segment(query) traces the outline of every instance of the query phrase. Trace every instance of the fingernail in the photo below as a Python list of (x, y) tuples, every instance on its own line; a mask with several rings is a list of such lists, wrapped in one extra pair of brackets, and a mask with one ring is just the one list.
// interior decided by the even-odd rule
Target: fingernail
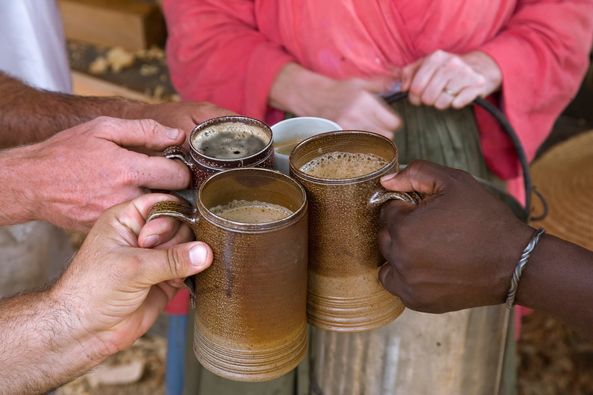
[(166, 134), (168, 138), (172, 139), (170, 140), (175, 140), (178, 138), (180, 131), (177, 129), (171, 128), (167, 128)]
[(390, 173), (392, 174), (388, 174), (382, 177), (381, 178), (381, 182), (385, 182), (390, 180), (394, 178), (397, 174), (398, 173)]
[(205, 246), (201, 244), (198, 244), (190, 249), (189, 253), (190, 261), (195, 268), (203, 268), (207, 266), (206, 260), (207, 258), (208, 252)]
[(144, 238), (144, 243), (143, 243), (145, 248), (151, 248), (155, 246), (159, 243), (159, 236), (157, 235), (150, 235)]

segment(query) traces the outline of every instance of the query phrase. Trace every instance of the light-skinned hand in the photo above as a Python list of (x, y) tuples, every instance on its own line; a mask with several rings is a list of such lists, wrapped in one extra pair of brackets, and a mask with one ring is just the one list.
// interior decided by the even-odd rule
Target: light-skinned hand
[(184, 143), (185, 133), (178, 129), (165, 127), (152, 120), (124, 120), (101, 117), (61, 132), (40, 143), (18, 148), (18, 174), (22, 176), (26, 205), (30, 208), (32, 218), (45, 220), (67, 229), (88, 230), (103, 211), (119, 203), (130, 200), (152, 189), (163, 190), (179, 190), (187, 187), (190, 180), (189, 170), (183, 164), (158, 156), (150, 156), (136, 151), (141, 150), (161, 151), (168, 146)]
[(207, 102), (178, 102), (151, 104), (136, 103), (130, 102), (126, 118), (145, 119), (151, 119), (163, 125), (185, 131), (188, 139), (191, 130), (198, 124), (211, 118), (229, 115), (237, 115), (231, 111)]
[(454, 108), (459, 109), (465, 107), (478, 97), (486, 97), (500, 88), (502, 81), (502, 73), (495, 61), (484, 53), (477, 51), (462, 55), (458, 55), (439, 50), (417, 61), (402, 68), (401, 73), (402, 90), (408, 92), (410, 102), (416, 105), (434, 106), (438, 109)]
[(138, 237), (145, 224), (149, 211), (155, 203), (166, 200), (175, 200), (173, 196), (162, 194), (146, 194), (128, 203), (123, 203), (110, 209), (101, 216), (90, 232), (70, 266), (51, 291), (51, 297), (61, 302), (75, 318), (74, 322), (88, 335), (97, 337), (104, 348), (104, 353), (108, 355), (127, 347), (150, 328), (160, 313), (182, 285), (183, 278), (205, 270), (212, 262), (212, 250), (203, 242), (187, 242), (192, 240), (192, 234), (186, 226), (169, 228), (160, 235), (161, 243), (157, 249), (143, 249), (138, 246)]
[(308, 70), (299, 65), (292, 63), (284, 67), (275, 81), (270, 94), (270, 102), (272, 106), (288, 111), (300, 116), (316, 116), (336, 121), (344, 130), (360, 130), (371, 131), (392, 138), (396, 129), (400, 126), (401, 120), (379, 95), (388, 91), (395, 82), (394, 78), (382, 77), (365, 79), (361, 78), (356, 78), (344, 80), (336, 80)]

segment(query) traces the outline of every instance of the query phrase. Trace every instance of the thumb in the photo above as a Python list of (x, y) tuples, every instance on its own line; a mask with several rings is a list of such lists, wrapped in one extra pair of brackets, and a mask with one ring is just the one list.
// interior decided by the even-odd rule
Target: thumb
[(185, 140), (185, 132), (179, 129), (166, 127), (151, 119), (129, 120), (102, 117), (97, 119), (98, 125), (93, 125), (97, 135), (113, 142), (121, 146), (144, 147), (150, 150), (162, 150), (169, 146), (173, 145), (182, 144)]
[(176, 245), (168, 249), (154, 250), (144, 250), (140, 257), (142, 264), (142, 271), (145, 281), (153, 285), (166, 281), (183, 278), (196, 274), (206, 269), (211, 265), (213, 258), (213, 254), (211, 248), (206, 244), (202, 242), (190, 242)]
[(384, 188), (395, 191), (404, 192), (410, 192), (415, 191), (420, 193), (429, 195), (439, 193), (444, 190), (446, 181), (448, 177), (447, 170), (445, 167), (426, 161), (412, 161), (403, 171), (386, 175), (381, 178), (381, 183)]

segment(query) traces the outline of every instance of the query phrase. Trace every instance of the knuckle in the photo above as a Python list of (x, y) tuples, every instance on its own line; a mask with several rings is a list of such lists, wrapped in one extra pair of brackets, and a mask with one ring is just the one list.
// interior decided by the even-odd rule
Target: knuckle
[(122, 266), (125, 270), (114, 271), (116, 272), (111, 274), (116, 278), (124, 277), (126, 273), (133, 278), (142, 272), (143, 268), (142, 260), (139, 256), (135, 255), (128, 255), (125, 261), (125, 265)]
[(131, 168), (126, 168), (125, 170), (119, 173), (119, 180), (118, 184), (123, 185), (136, 185), (138, 182), (140, 178), (140, 173), (137, 169)]
[(410, 93), (417, 98), (422, 94), (423, 86), (423, 81), (420, 81), (419, 78), (415, 78), (412, 83), (410, 87)]
[(116, 125), (117, 120), (106, 116), (100, 116), (95, 118), (88, 122), (89, 127), (87, 131), (93, 134), (100, 134), (105, 132), (103, 131), (109, 131), (116, 129), (117, 123)]
[(463, 182), (467, 182), (468, 180), (473, 178), (470, 174), (462, 170), (454, 168), (453, 167), (450, 171), (450, 176), (453, 180)]
[(417, 178), (418, 176), (419, 175), (424, 173), (429, 170), (431, 165), (427, 162), (422, 160), (414, 160), (406, 167), (407, 171), (411, 173), (410, 174), (412, 178)]
[[(395, 264), (399, 272), (405, 280), (409, 283), (412, 278), (413, 280), (414, 274), (414, 265), (409, 261), (408, 254), (404, 248), (398, 248), (397, 253), (397, 261)], [(400, 245), (402, 244), (397, 244)]]
[(448, 108), (450, 103), (450, 102), (443, 100), (438, 100), (434, 105), (436, 109), (440, 110), (444, 110)]
[(424, 93), (421, 98), (422, 102), (426, 105), (430, 105), (428, 106), (435, 104), (435, 103), (437, 99), (433, 93), (431, 92), (424, 92)]
[(380, 250), (384, 258), (388, 261), (392, 260), (393, 243), (388, 228), (382, 228), (378, 234), (378, 242)]
[(99, 116), (92, 120), (91, 122), (93, 122), (100, 125), (109, 124), (113, 123), (114, 119), (110, 117), (101, 115), (103, 116)]
[(100, 116), (96, 118), (95, 117), (94, 121), (98, 127), (103, 128), (117, 128), (122, 121), (115, 118), (110, 117), (106, 116)]
[(173, 172), (173, 176), (178, 178), (178, 181), (180, 185), (184, 185), (186, 186), (190, 184), (191, 178), (191, 174), (189, 170), (186, 166), (182, 166), (181, 168), (178, 168), (178, 170)]
[(382, 217), (381, 219), (384, 226), (381, 231), (386, 233), (384, 234), (389, 237), (392, 244), (400, 241), (397, 238), (399, 234), (403, 218), (401, 214), (401, 205), (399, 200), (393, 199), (383, 205), (382, 212)]
[(405, 67), (402, 71), (402, 78), (405, 82), (406, 81), (410, 80), (413, 74), (414, 70), (412, 67)]
[(152, 119), (140, 119), (142, 120), (138, 120), (140, 128), (143, 132), (147, 133), (156, 134), (158, 131), (160, 125), (154, 120)]
[(447, 59), (445, 66), (446, 68), (452, 70), (457, 69), (463, 66), (464, 64), (461, 59), (460, 59), (456, 56), (452, 56)]
[(413, 310), (417, 310), (418, 306), (419, 306), (415, 297), (414, 293), (406, 283), (399, 291), (398, 297), (401, 299), (405, 306)]
[(436, 60), (440, 60), (445, 58), (448, 57), (449, 54), (443, 50), (442, 49), (438, 49), (432, 53), (431, 58), (435, 59)]
[(178, 248), (171, 248), (167, 250), (167, 263), (170, 273), (176, 278), (181, 278), (185, 277), (185, 260), (182, 255)]
[(453, 108), (458, 109), (460, 109), (464, 107), (465, 105), (464, 99), (457, 97), (452, 103)]

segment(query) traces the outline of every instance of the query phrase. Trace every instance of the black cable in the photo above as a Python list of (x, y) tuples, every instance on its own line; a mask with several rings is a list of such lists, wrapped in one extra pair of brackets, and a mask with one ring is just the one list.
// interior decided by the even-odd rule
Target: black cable
[[(531, 209), (532, 180), (529, 168), (529, 163), (523, 147), (517, 134), (504, 114), (497, 108), (489, 102), (482, 98), (479, 97), (474, 100), (473, 104), (481, 107), (494, 117), (511, 140), (520, 163), (523, 175), (525, 192), (525, 211), (523, 220), (528, 221)], [(406, 98), (408, 97), (408, 92), (398, 92), (383, 98), (387, 103), (391, 104)], [(540, 196), (545, 207), (546, 205), (545, 200)]]

